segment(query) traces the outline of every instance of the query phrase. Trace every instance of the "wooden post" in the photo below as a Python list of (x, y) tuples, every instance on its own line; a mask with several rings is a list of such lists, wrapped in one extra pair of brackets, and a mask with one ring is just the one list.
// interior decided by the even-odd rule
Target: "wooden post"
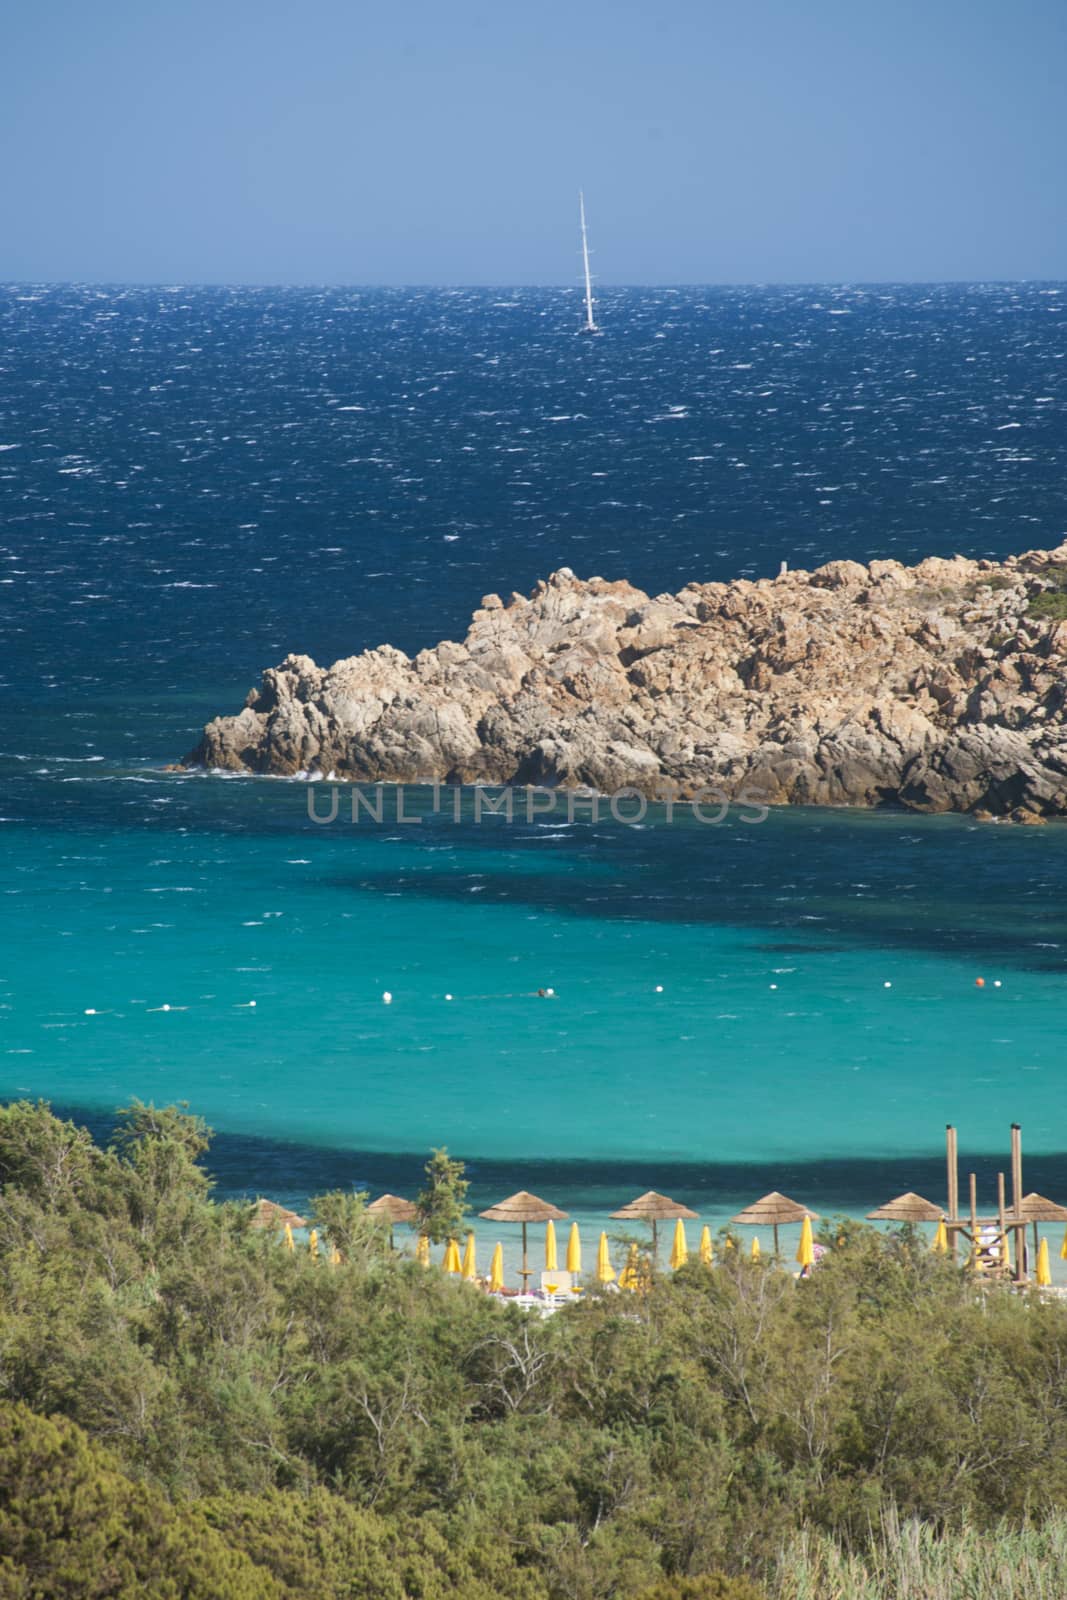
[(971, 1235), (971, 1259), (973, 1268), (978, 1271), (978, 1236), (976, 1186), (976, 1175), (972, 1172), (969, 1177)]
[(1016, 1284), (1023, 1284), (1027, 1278), (1025, 1256), (1025, 1222), (1022, 1218), (1021, 1207), (1023, 1192), (1021, 1139), (1021, 1126), (1014, 1122), (1011, 1126), (1012, 1197), (1013, 1229), (1015, 1244), (1015, 1263), (1014, 1280)]
[(1010, 1258), (1008, 1252), (1008, 1240), (1005, 1205), (1005, 1178), (1002, 1172), (997, 1174), (998, 1212), (999, 1250), (999, 1269), (1001, 1273), (1010, 1268)]
[[(949, 1221), (957, 1222), (959, 1201), (957, 1136), (955, 1127), (950, 1124), (946, 1128), (947, 1196)], [(950, 1229), (950, 1245), (953, 1258), (957, 1255), (957, 1229)]]

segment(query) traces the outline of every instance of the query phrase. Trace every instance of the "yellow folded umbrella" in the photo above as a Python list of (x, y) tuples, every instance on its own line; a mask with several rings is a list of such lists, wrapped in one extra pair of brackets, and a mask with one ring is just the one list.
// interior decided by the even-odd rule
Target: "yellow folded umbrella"
[(442, 1264), (444, 1272), (458, 1275), (462, 1270), (458, 1244), (455, 1239), (449, 1239)]
[(331, 1246), (330, 1257), (330, 1265), (335, 1266), (340, 1265), (342, 1259), (338, 1249), (335, 1245)]
[(709, 1225), (705, 1224), (702, 1230), (699, 1249), (699, 1255), (701, 1262), (707, 1266), (713, 1265), (713, 1249)]
[(489, 1283), (490, 1292), (497, 1293), (502, 1291), (504, 1282), (503, 1273), (503, 1256), (502, 1245), (498, 1242), (495, 1246), (491, 1260)]
[(1037, 1261), (1035, 1279), (1038, 1286), (1047, 1287), (1051, 1285), (1052, 1280), (1047, 1239), (1041, 1238)]
[(477, 1275), (476, 1264), (476, 1255), (475, 1236), (472, 1230), (467, 1235), (463, 1256), (461, 1274), (465, 1281), (474, 1281)]
[(546, 1224), (545, 1241), (545, 1271), (558, 1271), (558, 1260), (555, 1230), (553, 1221), (549, 1219)]
[(601, 1232), (597, 1256), (596, 1276), (598, 1283), (607, 1284), (615, 1280), (616, 1275), (611, 1263), (607, 1236), (606, 1232)]
[(758, 1236), (753, 1236), (751, 1244), (751, 1259), (757, 1262), (760, 1258), (760, 1246)]
[(795, 1259), (800, 1264), (802, 1269), (809, 1269), (814, 1263), (814, 1244), (810, 1218), (806, 1215), (802, 1221), (800, 1239)]
[(634, 1243), (630, 1248), (627, 1262), (618, 1280), (620, 1289), (636, 1292), (639, 1286), (638, 1257), (638, 1247)]
[(424, 1267), (429, 1267), (430, 1263), (430, 1250), (429, 1241), (426, 1235), (420, 1234), (417, 1239), (415, 1253), (415, 1258), (418, 1264)]
[(1067, 1229), (1065, 1229), (1064, 1239), (1060, 1251), (1060, 1255), (1061, 1259), (1067, 1260)]
[[(292, 1230), (291, 1226), (287, 1223), (284, 1228), (284, 1232), (286, 1248), (290, 1251), (294, 1251), (295, 1247)], [(1065, 1247), (1067, 1247), (1067, 1235), (1065, 1235)]]
[(579, 1275), (582, 1271), (582, 1264), (581, 1243), (579, 1229), (577, 1222), (572, 1222), (568, 1240), (566, 1255), (566, 1270), (573, 1275)]
[(683, 1221), (681, 1217), (677, 1217), (675, 1224), (672, 1247), (669, 1260), (671, 1268), (675, 1270), (686, 1264), (688, 1257), (688, 1251)]
[(947, 1253), (948, 1249), (948, 1244), (947, 1231), (944, 1219), (942, 1217), (937, 1226), (931, 1248), (935, 1253)]
[(309, 1237), (309, 1249), (311, 1256), (318, 1259), (319, 1253), (319, 1243), (317, 1230), (313, 1228), (310, 1232)]

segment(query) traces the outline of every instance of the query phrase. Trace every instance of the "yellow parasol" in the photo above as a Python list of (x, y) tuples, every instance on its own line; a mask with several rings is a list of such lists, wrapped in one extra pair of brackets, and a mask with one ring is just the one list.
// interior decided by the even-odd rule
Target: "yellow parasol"
[(467, 1235), (462, 1262), (461, 1275), (465, 1281), (474, 1281), (477, 1277), (475, 1235), (471, 1230)]
[(597, 1281), (602, 1284), (607, 1284), (615, 1280), (616, 1275), (611, 1263), (607, 1236), (606, 1232), (601, 1232), (597, 1254), (596, 1277)]
[(312, 1257), (317, 1259), (319, 1255), (319, 1244), (318, 1233), (316, 1229), (312, 1228), (309, 1235), (309, 1250)]
[(329, 1258), (331, 1266), (335, 1266), (340, 1265), (342, 1260), (341, 1255), (336, 1245), (332, 1245)]
[(683, 1221), (680, 1216), (675, 1223), (672, 1247), (669, 1260), (671, 1268), (675, 1270), (686, 1264), (688, 1257), (688, 1251)]
[(1049, 1287), (1052, 1282), (1047, 1239), (1041, 1238), (1035, 1274), (1035, 1281), (1039, 1287)]
[(751, 1244), (751, 1259), (754, 1261), (759, 1261), (761, 1252), (758, 1236), (754, 1235)]
[(699, 1249), (699, 1256), (702, 1263), (709, 1267), (713, 1265), (713, 1249), (709, 1225), (705, 1224), (702, 1230)]
[(545, 1241), (545, 1269), (550, 1272), (558, 1271), (558, 1257), (554, 1222), (550, 1219), (546, 1222)]
[(416, 1241), (415, 1258), (417, 1263), (424, 1267), (429, 1267), (430, 1263), (430, 1249), (428, 1237), (421, 1233)]
[(454, 1238), (448, 1240), (442, 1264), (444, 1272), (458, 1275), (462, 1271), (458, 1243)]
[(631, 1244), (626, 1264), (618, 1280), (620, 1289), (636, 1292), (639, 1284), (639, 1267), (638, 1248), (636, 1244)]
[(800, 1239), (795, 1258), (803, 1270), (808, 1270), (813, 1266), (815, 1258), (814, 1251), (814, 1244), (810, 1217), (806, 1215), (802, 1219)]
[(577, 1222), (572, 1222), (568, 1240), (566, 1255), (566, 1270), (574, 1276), (582, 1274), (582, 1261), (581, 1244), (579, 1228)]
[(503, 1291), (503, 1256), (502, 1245), (498, 1242), (495, 1246), (491, 1260), (489, 1283), (489, 1291), (497, 1294)]
[(1063, 1242), (1061, 1246), (1060, 1255), (1061, 1259), (1067, 1260), (1067, 1230), (1066, 1228)]
[[(290, 1251), (294, 1251), (295, 1247), (292, 1229), (287, 1222), (284, 1229), (284, 1233), (286, 1248)], [(1067, 1246), (1067, 1235), (1065, 1235), (1065, 1246)]]
[(947, 1253), (949, 1247), (944, 1217), (938, 1223), (931, 1247), (933, 1251), (940, 1254)]

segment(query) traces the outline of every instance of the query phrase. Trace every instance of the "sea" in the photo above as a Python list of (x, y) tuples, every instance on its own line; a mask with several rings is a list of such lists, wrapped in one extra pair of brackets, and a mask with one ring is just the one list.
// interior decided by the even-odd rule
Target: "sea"
[(186, 1103), (216, 1130), (210, 1161), (220, 1196), (266, 1194), (299, 1206), (330, 1187), (415, 1192), (431, 1147), (465, 1159), (476, 1208), (528, 1187), (594, 1227), (649, 1187), (679, 1198), (715, 1226), (766, 1190), (781, 1189), (823, 1214), (858, 1214), (908, 1188), (944, 1201), (944, 1126), (958, 1126), (963, 1179), (974, 1169), (987, 1211), (1019, 1121), (1027, 1186), (1067, 1201), (1067, 832), (884, 811), (789, 810), (707, 826), (688, 814), (474, 817), (472, 800), (408, 791), (409, 820), (312, 821), (328, 785), (164, 771), (193, 747), (207, 718), (236, 711), (262, 671), (293, 650), (324, 663), (387, 642), (411, 653), (462, 634), (483, 594), (524, 592), (561, 565), (659, 592), (844, 558), (1000, 557), (1067, 537), (1067, 284), (601, 289), (601, 337), (581, 337), (578, 290), (7, 286), (0, 288), (0, 1096), (46, 1098), (103, 1136), (130, 1098)]

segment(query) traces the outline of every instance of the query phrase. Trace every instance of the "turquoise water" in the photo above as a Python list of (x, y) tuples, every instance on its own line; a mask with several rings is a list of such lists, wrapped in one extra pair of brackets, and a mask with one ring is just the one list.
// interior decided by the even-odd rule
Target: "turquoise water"
[(650, 813), (644, 824), (482, 821), (432, 814), (429, 790), (408, 797), (418, 825), (314, 825), (301, 784), (163, 775), (214, 711), (235, 708), (260, 669), (293, 647), (326, 659), (388, 638), (411, 650), (457, 631), (483, 591), (525, 586), (560, 562), (661, 587), (838, 556), (1000, 553), (1062, 538), (1059, 290), (1026, 288), (617, 294), (612, 337), (586, 345), (569, 337), (567, 296), (527, 295), (505, 312), (483, 296), (37, 290), (3, 304), (9, 362), (0, 425), (6, 637), (1, 715), (0, 1094), (43, 1095), (100, 1126), (129, 1097), (187, 1101), (219, 1131), (212, 1160), (223, 1192), (268, 1192), (297, 1202), (336, 1182), (413, 1192), (427, 1148), (443, 1143), (470, 1161), (479, 1205), (527, 1185), (591, 1222), (645, 1187), (675, 1192), (715, 1222), (772, 1186), (824, 1210), (862, 1210), (907, 1187), (941, 1197), (943, 1124), (953, 1120), (990, 1203), (1012, 1120), (1023, 1122), (1028, 1186), (1067, 1197), (1063, 1040), (1067, 934), (1067, 833), (887, 814), (792, 812), (714, 828)]
[[(1031, 908), (1063, 833), (987, 828), (966, 821), (849, 813), (775, 812), (758, 827), (732, 819), (713, 829), (677, 813), (634, 830), (613, 822), (534, 823), (433, 814), (431, 790), (408, 792), (415, 826), (310, 822), (302, 784), (114, 773), (86, 776), (64, 781), (84, 801), (82, 826), (7, 831), (16, 862), (6, 898), (21, 914), (4, 962), (5, 1089), (104, 1110), (131, 1098), (185, 1099), (223, 1131), (372, 1154), (422, 1151), (441, 1142), (471, 1158), (556, 1162), (623, 1158), (669, 1170), (680, 1165), (756, 1165), (937, 1152), (948, 1120), (973, 1151), (996, 1151), (1011, 1119), (1024, 1121), (1031, 1151), (1059, 1151), (1067, 1099), (1062, 1076), (1062, 903)], [(947, 903), (939, 891), (957, 876), (968, 888)], [(109, 822), (113, 806), (132, 812), (118, 831)]]

